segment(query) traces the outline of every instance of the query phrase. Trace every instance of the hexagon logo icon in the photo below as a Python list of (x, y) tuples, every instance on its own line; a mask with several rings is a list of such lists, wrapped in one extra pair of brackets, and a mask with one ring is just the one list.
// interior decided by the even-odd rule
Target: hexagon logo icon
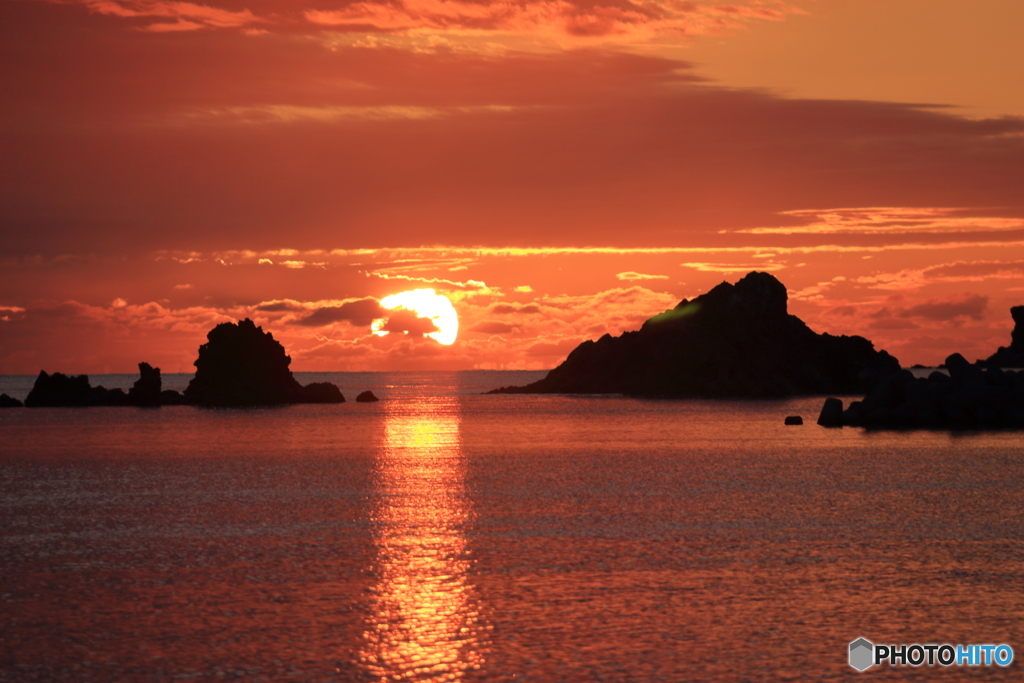
[(849, 644), (849, 665), (861, 673), (873, 665), (873, 644), (862, 636)]

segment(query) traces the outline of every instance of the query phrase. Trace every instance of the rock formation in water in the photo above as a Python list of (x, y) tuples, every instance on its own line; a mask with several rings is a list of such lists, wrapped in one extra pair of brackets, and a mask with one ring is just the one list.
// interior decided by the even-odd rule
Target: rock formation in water
[(723, 283), (692, 301), (684, 300), (673, 309), (649, 319), (639, 330), (583, 343), (543, 379), (523, 387), (504, 387), (491, 393), (610, 393), (656, 397), (734, 397), (751, 398), (866, 391), (882, 377), (899, 370), (898, 361), (884, 351), (876, 351), (870, 341), (858, 336), (835, 336), (816, 333), (787, 311), (787, 288), (769, 273), (751, 272), (735, 284)]
[(374, 395), (372, 391), (367, 390), (362, 392), (354, 399), (358, 402), (376, 402), (380, 400)]
[(295, 403), (341, 403), (345, 402), (344, 397), (337, 386), (331, 383), (323, 382), (321, 383), (313, 383), (303, 386)]
[(198, 359), (194, 362), (196, 373), (183, 394), (188, 403), (204, 406), (243, 406), (274, 405), (290, 403), (339, 403), (345, 401), (341, 393), (333, 384), (321, 383), (302, 387), (294, 378), (289, 368), (291, 360), (283, 346), (249, 319), (236, 323), (221, 323), (207, 334), (208, 342), (200, 346)]
[(999, 347), (997, 352), (984, 361), (978, 361), (979, 365), (990, 367), (1009, 368), (1024, 368), (1024, 306), (1016, 306), (1010, 309), (1011, 315), (1015, 325), (1011, 335), (1011, 343), (1009, 347)]
[(842, 402), (834, 398), (827, 399), (818, 423), (827, 426), (860, 426), (882, 428), (948, 428), (957, 429), (1024, 428), (1024, 371), (1013, 372), (994, 367), (983, 369), (970, 363), (958, 353), (947, 357), (945, 365), (950, 375), (935, 371), (927, 378), (915, 378), (908, 369), (884, 378), (860, 401), (855, 401), (842, 413), (838, 424), (834, 418), (834, 404)]
[(167, 389), (161, 391), (161, 405), (167, 406), (174, 405), (185, 405), (188, 403), (182, 393), (174, 390), (165, 390)]
[(69, 376), (59, 372), (51, 374), (41, 371), (25, 401), (25, 407), (77, 407), (100, 406), (120, 406), (128, 404), (128, 396), (120, 389), (106, 389), (101, 386), (91, 387), (87, 375)]
[(842, 425), (843, 404), (841, 400), (836, 398), (827, 398), (823, 406), (816, 424), (829, 427)]
[(162, 404), (162, 382), (159, 368), (154, 368), (146, 362), (140, 362), (138, 366), (140, 373), (140, 379), (136, 381), (128, 393), (128, 399), (131, 405), (142, 406), (158, 406)]
[(24, 405), (21, 401), (8, 395), (4, 393), (0, 395), (0, 408), (8, 408), (23, 407)]

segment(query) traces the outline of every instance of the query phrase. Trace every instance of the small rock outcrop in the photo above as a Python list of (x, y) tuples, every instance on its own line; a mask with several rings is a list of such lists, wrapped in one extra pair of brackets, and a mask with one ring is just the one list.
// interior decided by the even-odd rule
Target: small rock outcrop
[(842, 427), (843, 404), (841, 400), (836, 398), (827, 398), (817, 421), (818, 425), (829, 427)]
[(801, 416), (797, 415), (798, 416), (789, 416), (785, 417), (784, 421), (784, 425), (789, 426), (798, 426), (803, 425), (803, 420)]
[(817, 334), (795, 316), (787, 313), (787, 288), (769, 273), (751, 272), (735, 284), (723, 283), (692, 301), (684, 300), (673, 309), (649, 319), (639, 330), (583, 343), (542, 380), (523, 387), (503, 387), (490, 393), (553, 393), (620, 394), (656, 397), (724, 397), (757, 398), (867, 391), (881, 378), (899, 370), (899, 362), (884, 351), (877, 351), (864, 337)]
[(1009, 347), (999, 347), (997, 352), (984, 361), (980, 361), (977, 363), (988, 367), (1011, 368), (1024, 368), (1024, 306), (1016, 306), (1010, 309), (1011, 315), (1015, 325), (1011, 333), (1011, 343)]
[(314, 384), (304, 388), (295, 380), (289, 367), (291, 361), (283, 346), (249, 319), (236, 323), (221, 323), (207, 334), (208, 343), (200, 345), (198, 359), (194, 362), (196, 373), (184, 393), (185, 400), (191, 404), (203, 406), (261, 406), (294, 403), (340, 403), (345, 399), (333, 384)]
[(162, 382), (159, 368), (154, 368), (146, 362), (140, 362), (138, 366), (140, 373), (140, 379), (136, 381), (128, 393), (128, 400), (131, 405), (140, 406), (158, 406), (162, 404)]
[(313, 383), (303, 386), (300, 391), (297, 403), (341, 403), (345, 402), (344, 397), (337, 386), (331, 383), (321, 382), (323, 383)]
[(102, 406), (119, 406), (128, 405), (128, 396), (120, 389), (106, 389), (101, 386), (91, 387), (87, 375), (69, 376), (59, 372), (51, 374), (41, 371), (25, 401), (25, 407), (79, 407)]
[(362, 392), (357, 396), (355, 400), (362, 403), (373, 402), (379, 401), (379, 399), (374, 395), (372, 391), (367, 390)]
[[(1024, 428), (1024, 371), (1013, 372), (994, 367), (983, 369), (970, 363), (958, 353), (948, 357), (945, 362), (949, 375), (937, 371), (925, 378), (917, 378), (907, 369), (882, 379), (861, 401), (854, 401), (842, 414), (841, 425), (882, 428), (982, 429), (1003, 428)], [(824, 418), (827, 408), (831, 416), (831, 402), (842, 402), (830, 397), (821, 411)]]
[(185, 405), (187, 402), (184, 397), (180, 392), (173, 390), (163, 390), (160, 395), (161, 405), (169, 406), (172, 405)]
[(23, 407), (24, 404), (21, 401), (10, 396), (5, 393), (0, 394), (0, 408), (10, 408)]

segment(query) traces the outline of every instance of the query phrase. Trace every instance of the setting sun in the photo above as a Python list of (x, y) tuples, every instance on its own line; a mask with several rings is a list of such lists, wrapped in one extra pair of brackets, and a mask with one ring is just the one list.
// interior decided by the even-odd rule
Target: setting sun
[[(390, 310), (403, 309), (415, 313), (418, 318), (430, 321), (433, 325), (433, 331), (424, 331), (423, 336), (431, 338), (443, 345), (452, 345), (457, 337), (459, 325), (457, 314), (450, 300), (444, 296), (436, 294), (434, 289), (427, 288), (408, 291), (381, 298), (380, 305), (384, 308)], [(384, 336), (395, 329), (388, 329), (390, 319), (380, 318), (373, 321), (371, 328), (375, 335)], [(405, 329), (405, 332), (418, 330)]]

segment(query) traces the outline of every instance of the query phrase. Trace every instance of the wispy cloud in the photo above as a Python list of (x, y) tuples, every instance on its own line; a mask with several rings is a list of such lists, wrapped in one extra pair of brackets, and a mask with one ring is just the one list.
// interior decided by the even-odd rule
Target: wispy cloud
[(1024, 219), (1011, 217), (996, 217), (973, 215), (970, 210), (961, 208), (862, 207), (819, 210), (782, 211), (782, 215), (811, 220), (807, 225), (772, 227), (755, 227), (732, 231), (720, 231), (744, 234), (828, 234), (845, 233), (849, 234), (880, 233), (895, 235), (928, 232), (966, 232), (1019, 230), (1024, 228)]
[(304, 16), (311, 23), (352, 32), (471, 34), (522, 34), (546, 36), (565, 42), (568, 38), (580, 42), (632, 42), (649, 40), (660, 35), (682, 36), (722, 32), (735, 29), (755, 20), (779, 20), (790, 14), (802, 12), (793, 5), (776, 0), (769, 2), (740, 2), (730, 5), (701, 2), (677, 2), (665, 0), (651, 2), (615, 1), (582, 2), (567, 0), (530, 0), (518, 3), (498, 2), (463, 2), (459, 0), (405, 0), (401, 2), (356, 2), (337, 10), (306, 9)]
[(656, 280), (669, 279), (669, 276), (665, 275), (644, 274), (631, 271), (618, 273), (616, 276), (617, 279), (626, 281), (643, 280)]
[(692, 268), (701, 272), (730, 273), (745, 273), (751, 271), (776, 271), (784, 269), (785, 265), (781, 264), (762, 262), (752, 264), (746, 263), (722, 263), (700, 262), (686, 262), (679, 265), (689, 268)]
[(153, 23), (142, 28), (148, 31), (187, 31), (208, 28), (238, 28), (264, 21), (247, 9), (236, 11), (218, 7), (187, 2), (156, 0), (83, 0), (83, 4), (95, 12), (125, 18), (155, 18), (173, 20)]

